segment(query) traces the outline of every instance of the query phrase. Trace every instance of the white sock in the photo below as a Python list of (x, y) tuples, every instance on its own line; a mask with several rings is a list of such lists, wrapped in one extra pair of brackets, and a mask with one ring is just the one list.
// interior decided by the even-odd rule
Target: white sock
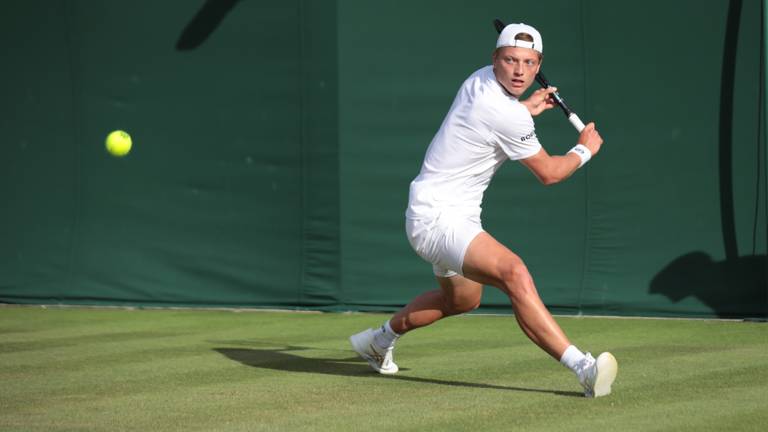
[(379, 329), (375, 330), (374, 340), (377, 345), (383, 348), (389, 348), (393, 346), (400, 335), (394, 332), (391, 327), (389, 321), (386, 321)]
[(573, 345), (570, 345), (565, 351), (560, 359), (560, 363), (571, 370), (578, 375), (583, 367), (586, 359), (586, 355)]

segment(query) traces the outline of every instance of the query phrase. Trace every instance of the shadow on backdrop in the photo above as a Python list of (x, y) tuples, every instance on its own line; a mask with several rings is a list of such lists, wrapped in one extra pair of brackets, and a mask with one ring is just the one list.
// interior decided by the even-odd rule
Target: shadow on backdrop
[[(525, 392), (546, 393), (562, 396), (583, 397), (583, 393), (540, 389), (525, 388), (479, 383), (423, 378), (399, 375), (385, 376), (373, 372), (367, 364), (356, 356), (341, 359), (331, 358), (309, 358), (293, 354), (292, 352), (313, 349), (306, 347), (291, 346), (286, 348), (270, 349), (216, 348), (214, 350), (230, 359), (251, 367), (290, 372), (314, 373), (353, 377), (375, 377), (420, 383), (458, 387)], [(409, 369), (401, 368), (401, 372)]]
[[(721, 262), (714, 262), (709, 255), (701, 251), (691, 252), (677, 258), (667, 265), (652, 279), (649, 293), (666, 295), (674, 303), (690, 296), (696, 297), (720, 318), (737, 318), (746, 317), (765, 318), (768, 314), (768, 284), (766, 272), (768, 261), (765, 255), (739, 257), (736, 233), (733, 184), (732, 148), (735, 74), (737, 65), (736, 57), (742, 0), (730, 0), (725, 33), (725, 46), (722, 63), (722, 71), (719, 124), (719, 186), (722, 233), (726, 259)], [(758, 168), (758, 179), (761, 174)]]
[(215, 31), (226, 16), (240, 0), (207, 0), (201, 8), (183, 30), (176, 44), (176, 49), (180, 51), (192, 50), (197, 48)]
[(719, 262), (713, 261), (710, 256), (703, 252), (692, 252), (676, 259), (659, 272), (652, 280), (649, 292), (653, 294), (661, 294), (676, 303), (690, 296), (696, 297), (721, 318), (766, 317), (768, 300), (766, 289), (766, 264), (768, 259), (766, 255), (747, 256)]

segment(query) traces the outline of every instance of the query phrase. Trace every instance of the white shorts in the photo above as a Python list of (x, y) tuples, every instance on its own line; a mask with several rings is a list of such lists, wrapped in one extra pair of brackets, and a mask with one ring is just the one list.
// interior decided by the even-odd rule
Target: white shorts
[(479, 216), (453, 215), (440, 214), (436, 219), (412, 219), (406, 218), (406, 231), (410, 244), (419, 256), (433, 264), (433, 271), (436, 276), (443, 277), (450, 277), (458, 274), (463, 275), (462, 267), (466, 252), (471, 242), (479, 233), (483, 232)]

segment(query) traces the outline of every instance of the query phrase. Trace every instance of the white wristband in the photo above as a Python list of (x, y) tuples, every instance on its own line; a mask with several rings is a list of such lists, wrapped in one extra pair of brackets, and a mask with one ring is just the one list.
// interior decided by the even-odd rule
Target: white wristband
[(568, 153), (573, 153), (580, 157), (581, 161), (579, 167), (580, 168), (585, 164), (591, 159), (592, 155), (591, 151), (585, 146), (581, 144), (578, 144), (572, 148)]

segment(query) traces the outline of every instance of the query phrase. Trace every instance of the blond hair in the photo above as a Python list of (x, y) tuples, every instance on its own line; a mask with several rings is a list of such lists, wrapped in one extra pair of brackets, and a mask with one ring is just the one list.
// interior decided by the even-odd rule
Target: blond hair
[[(529, 34), (524, 32), (520, 32), (515, 35), (514, 39), (516, 40), (520, 40), (528, 42), (534, 42), (534, 37)], [(540, 63), (544, 55), (541, 52), (537, 51), (538, 56), (539, 58)]]

